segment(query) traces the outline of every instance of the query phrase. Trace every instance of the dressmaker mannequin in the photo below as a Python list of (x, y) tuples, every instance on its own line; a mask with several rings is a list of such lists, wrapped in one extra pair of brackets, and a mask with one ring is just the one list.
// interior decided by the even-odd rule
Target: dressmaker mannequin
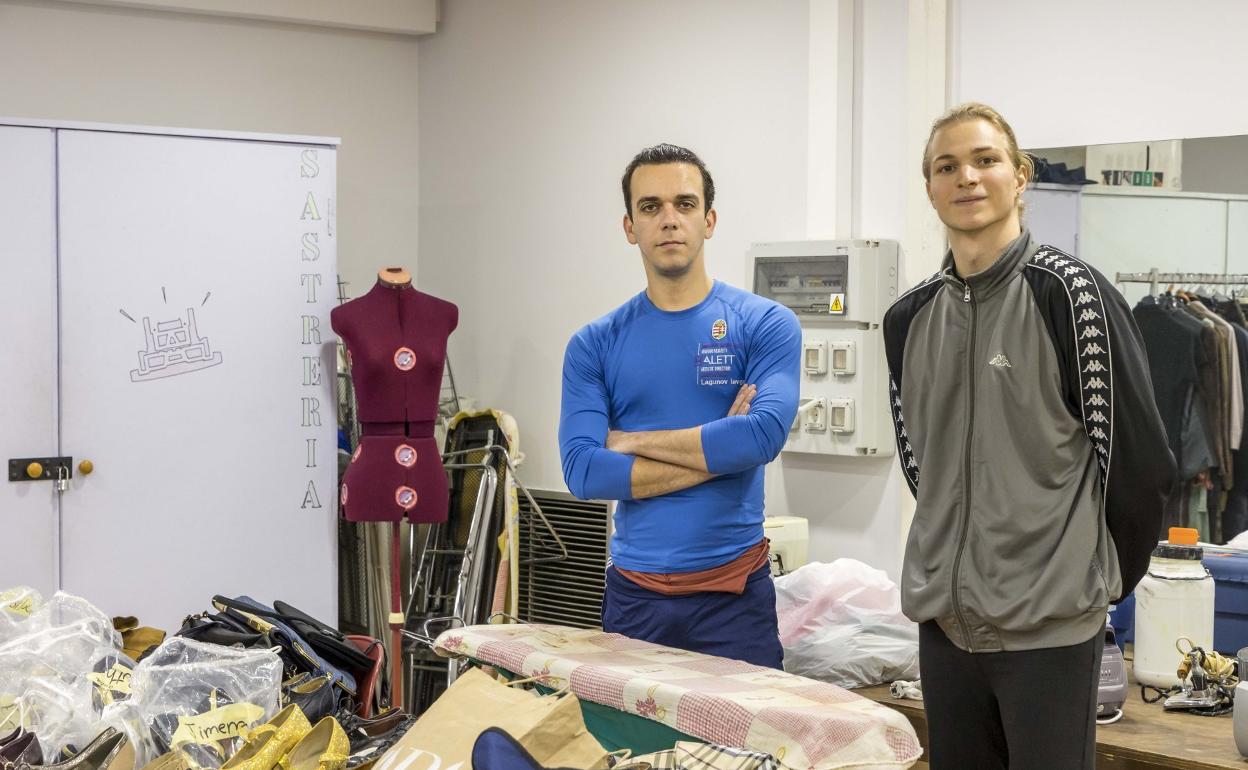
[(458, 324), (458, 308), (453, 304), (414, 290), (409, 272), (399, 266), (380, 269), (377, 284), (366, 294), (331, 311), (331, 327), (346, 345), (356, 397), (361, 436), (339, 491), (343, 514), (349, 521), (392, 522), (389, 624), (391, 628), (392, 693), (402, 694), (401, 629), (406, 619), (401, 611), (399, 523), (405, 516), (410, 523), (445, 522), (448, 517), (449, 490), (434, 432), (448, 338)]
[(344, 515), (350, 521), (399, 521), (405, 517), (410, 523), (445, 522), (448, 514), (448, 489), (439, 449), (433, 436), (446, 353), (447, 339), (458, 323), (457, 306), (413, 289), (408, 271), (390, 266), (379, 271), (379, 282), (366, 294), (331, 311), (331, 327), (345, 343), (357, 400), (361, 437), (339, 491)]

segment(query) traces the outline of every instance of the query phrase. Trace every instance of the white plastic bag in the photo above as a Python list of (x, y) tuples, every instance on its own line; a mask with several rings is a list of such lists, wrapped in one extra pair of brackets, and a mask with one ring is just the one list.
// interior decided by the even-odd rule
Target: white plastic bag
[(20, 726), (38, 734), (45, 757), (55, 758), (63, 748), (80, 749), (96, 735), (99, 715), (93, 704), (95, 685), (87, 675), (102, 661), (122, 655), (118, 649), (120, 639), (108, 617), (80, 597), (58, 592), (46, 603), (36, 608), (18, 624), (9, 626), (9, 630), (21, 632), (0, 644), (0, 735)]
[(19, 586), (0, 590), (0, 645), (25, 632), (24, 627), (31, 613), (43, 605), (43, 599), (37, 590), (26, 586)]
[(171, 637), (134, 667), (130, 680), (130, 699), (105, 709), (106, 721), (126, 731), (136, 746), (136, 766), (142, 766), (169, 750), (178, 750), (189, 768), (217, 768), (236, 752), (251, 729), (272, 718), (278, 711), (283, 662), (275, 652), (265, 649), (239, 649), (200, 642), (180, 637)]
[(918, 627), (901, 613), (899, 590), (884, 572), (852, 559), (839, 559), (831, 563), (813, 562), (775, 580), (780, 637), (784, 650), (785, 671), (849, 688), (876, 685), (897, 679), (918, 679)]

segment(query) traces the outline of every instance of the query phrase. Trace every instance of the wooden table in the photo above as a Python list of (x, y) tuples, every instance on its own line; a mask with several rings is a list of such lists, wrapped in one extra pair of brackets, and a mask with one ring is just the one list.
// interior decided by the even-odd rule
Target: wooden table
[[(1161, 703), (1147, 704), (1142, 701), (1140, 688), (1132, 677), (1122, 719), (1112, 725), (1097, 725), (1097, 770), (1155, 770), (1170, 768), (1181, 770), (1248, 769), (1248, 759), (1242, 758), (1235, 747), (1230, 714), (1218, 717), (1202, 717), (1179, 712), (1164, 712)], [(922, 701), (892, 699), (887, 685), (855, 690), (857, 694), (893, 708), (904, 714), (913, 725), (925, 750), (922, 761), (927, 762), (927, 725)]]

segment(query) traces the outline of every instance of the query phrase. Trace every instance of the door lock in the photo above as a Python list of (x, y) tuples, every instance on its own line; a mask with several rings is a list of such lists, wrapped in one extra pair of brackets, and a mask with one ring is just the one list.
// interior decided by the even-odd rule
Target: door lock
[(8, 478), (10, 482), (31, 481), (54, 481), (58, 490), (63, 491), (68, 488), (68, 481), (73, 475), (73, 457), (38, 457), (36, 458), (22, 458), (10, 459), (8, 463)]

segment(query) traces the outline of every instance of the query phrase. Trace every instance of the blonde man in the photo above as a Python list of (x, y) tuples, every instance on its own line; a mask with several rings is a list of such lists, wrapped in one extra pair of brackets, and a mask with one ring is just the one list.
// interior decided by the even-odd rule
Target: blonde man
[(1107, 606), (1134, 589), (1156, 544), (1175, 469), (1154, 401), (1146, 356), (1129, 308), (1107, 279), (1081, 260), (1035, 242), (1021, 223), (1021, 196), (1033, 169), (1007, 122), (991, 107), (972, 103), (955, 108), (934, 123), (922, 159), (928, 197), (946, 229), (949, 247), (941, 272), (900, 297), (885, 316), (884, 330), (899, 458), (917, 504), (904, 559), (902, 609), (920, 625), (920, 663), (934, 770), (1008, 768), (1094, 768), (1096, 696)]

